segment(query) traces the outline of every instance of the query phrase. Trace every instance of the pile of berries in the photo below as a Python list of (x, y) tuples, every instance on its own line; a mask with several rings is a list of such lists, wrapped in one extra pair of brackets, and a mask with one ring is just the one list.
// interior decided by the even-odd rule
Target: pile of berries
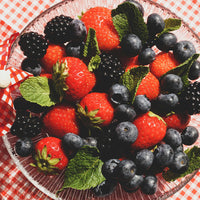
[[(99, 149), (100, 158), (103, 163), (101, 171), (106, 180), (92, 189), (95, 195), (100, 196), (112, 194), (118, 182), (127, 193), (135, 192), (140, 188), (144, 194), (150, 195), (155, 193), (157, 188), (157, 174), (167, 169), (179, 174), (183, 173), (188, 169), (189, 163), (188, 157), (184, 151), (184, 145), (193, 145), (197, 140), (200, 132), (194, 127), (188, 125), (192, 115), (200, 113), (200, 82), (194, 81), (200, 77), (200, 61), (194, 60), (187, 72), (187, 77), (183, 79), (181, 74), (173, 73), (175, 69), (192, 57), (196, 52), (194, 45), (189, 41), (177, 41), (176, 35), (171, 32), (163, 32), (165, 28), (165, 21), (159, 14), (153, 13), (148, 16), (146, 24), (148, 35), (148, 40), (143, 42), (139, 35), (129, 33), (120, 38), (113, 23), (110, 9), (102, 7), (95, 7), (88, 10), (78, 19), (73, 19), (68, 16), (61, 15), (54, 18), (47, 23), (44, 29), (44, 36), (34, 32), (25, 33), (20, 37), (19, 44), (26, 58), (22, 62), (22, 69), (31, 73), (42, 80), (48, 79), (49, 89), (53, 88), (49, 96), (58, 96), (59, 101), (49, 106), (27, 100), (29, 98), (22, 92), (22, 96), (15, 99), (14, 104), (17, 115), (10, 132), (20, 138), (15, 145), (17, 153), (21, 156), (28, 156), (35, 153), (32, 165), (45, 173), (54, 173), (66, 168), (70, 161), (84, 145)], [(96, 58), (84, 56), (85, 51), (89, 48), (94, 48), (96, 40), (98, 46), (96, 55), (101, 61), (90, 63)], [(141, 4), (134, 0), (127, 0), (124, 5), (129, 6), (133, 5), (142, 19), (144, 10)], [(34, 145), (31, 139), (42, 132), (47, 132), (50, 136), (42, 139)], [(90, 44), (88, 35), (91, 29), (95, 30), (95, 38)], [(92, 71), (90, 65), (99, 65)], [(140, 70), (148, 69), (145, 74)], [(143, 73), (144, 77), (138, 78)]]

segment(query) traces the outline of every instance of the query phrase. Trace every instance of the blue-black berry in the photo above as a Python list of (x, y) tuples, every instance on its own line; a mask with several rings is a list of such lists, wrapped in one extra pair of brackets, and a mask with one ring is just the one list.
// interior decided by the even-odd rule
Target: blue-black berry
[(131, 144), (135, 142), (138, 136), (138, 131), (137, 127), (131, 122), (127, 121), (126, 122), (122, 122), (117, 125), (115, 129), (115, 135), (117, 142), (118, 142), (125, 145)]
[(150, 176), (146, 176), (144, 179), (142, 184), (141, 185), (141, 189), (144, 194), (146, 194), (151, 195), (155, 193), (157, 189), (157, 177), (153, 175), (148, 175)]
[(163, 91), (167, 91), (169, 93), (176, 93), (174, 94), (181, 92), (181, 91), (183, 88), (183, 83), (181, 77), (177, 75), (173, 74), (166, 74), (168, 75), (164, 75), (164, 76), (161, 80), (160, 82), (161, 88)]
[(200, 62), (198, 61), (194, 61), (194, 62), (190, 68), (189, 72), (188, 77), (190, 80), (195, 80), (199, 78), (200, 76)]
[(139, 54), (142, 48), (142, 43), (140, 39), (137, 35), (133, 34), (128, 34), (124, 36), (121, 41), (120, 45), (122, 49), (122, 50), (126, 55), (130, 57), (134, 57)]
[(152, 48), (148, 47), (144, 49), (139, 53), (138, 60), (138, 62), (142, 65), (147, 65), (154, 61), (155, 60), (155, 56), (156, 56), (155, 52)]
[(26, 157), (30, 155), (32, 154), (30, 153), (32, 153), (34, 149), (32, 140), (30, 138), (24, 137), (26, 138), (22, 138), (18, 139), (16, 143), (15, 144), (15, 149), (17, 154), (22, 157)]
[(189, 41), (184, 40), (184, 41), (177, 42), (174, 47), (173, 49), (173, 53), (175, 58), (178, 62), (182, 63), (192, 56), (192, 55), (196, 53), (196, 50), (194, 44)]
[(183, 144), (187, 145), (191, 145), (195, 143), (199, 136), (199, 132), (198, 129), (192, 126), (189, 126), (187, 127), (183, 130), (181, 135)]
[(73, 42), (69, 42), (66, 46), (65, 49), (67, 56), (75, 57), (80, 58), (82, 58), (84, 46), (84, 42), (77, 43)]
[(151, 108), (151, 103), (149, 99), (144, 95), (137, 95), (135, 98), (133, 105), (134, 108), (137, 114), (143, 114), (148, 112)]
[(129, 90), (124, 85), (116, 83), (117, 84), (112, 85), (109, 89), (108, 94), (109, 98), (114, 105), (125, 104), (127, 104), (129, 101), (129, 95), (130, 97)]

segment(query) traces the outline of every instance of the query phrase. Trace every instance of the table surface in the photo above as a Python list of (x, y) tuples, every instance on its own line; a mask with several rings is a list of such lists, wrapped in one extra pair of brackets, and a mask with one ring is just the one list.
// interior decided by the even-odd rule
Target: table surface
[[(42, 0), (34, 1), (24, 0), (20, 1), (14, 0), (0, 0), (0, 61), (3, 56), (1, 50), (3, 42), (11, 36), (14, 32), (19, 32), (34, 18), (43, 11), (61, 1), (59, 0)], [(2, 138), (0, 138), (0, 153), (1, 157), (0, 162), (0, 199), (11, 200), (19, 200), (23, 199), (26, 200), (30, 199), (35, 200), (49, 200), (50, 198), (45, 195), (32, 185), (16, 167), (14, 163), (8, 153), (3, 142)], [(176, 1), (172, 0), (152, 0), (168, 8), (173, 12), (177, 14), (177, 16), (183, 19), (194, 30), (196, 34), (200, 37), (200, 0), (180, 0)], [(198, 172), (192, 180), (184, 187), (179, 191), (169, 198), (167, 200), (191, 200), (189, 199), (195, 200), (200, 199), (200, 172)]]

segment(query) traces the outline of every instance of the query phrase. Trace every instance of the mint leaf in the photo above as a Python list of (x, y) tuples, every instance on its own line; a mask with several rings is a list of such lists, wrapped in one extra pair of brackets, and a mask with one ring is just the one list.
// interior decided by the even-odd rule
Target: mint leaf
[(163, 31), (164, 32), (166, 33), (167, 32), (178, 30), (181, 26), (181, 21), (182, 20), (173, 18), (169, 18), (165, 20), (164, 19), (165, 25), (165, 27)]
[(95, 55), (97, 56), (93, 56), (90, 60), (90, 61), (88, 65), (88, 69), (91, 73), (92, 72), (97, 69), (98, 69), (99, 65), (101, 61), (101, 59), (99, 55)]
[(133, 68), (124, 73), (121, 77), (119, 82), (128, 88), (129, 91), (131, 96), (131, 104), (133, 104), (137, 90), (142, 80), (147, 74), (149, 71), (149, 67), (142, 66), (138, 66), (140, 67)]
[(119, 36), (120, 38), (120, 42), (123, 37), (124, 36), (129, 33), (131, 32), (129, 26), (128, 20), (126, 14), (122, 13), (119, 14), (114, 16), (113, 15), (112, 20), (114, 25), (116, 30), (117, 30)]
[(53, 85), (52, 80), (49, 79), (45, 77), (36, 76), (38, 77), (30, 77), (23, 82), (20, 86), (19, 89), (23, 97), (28, 101), (33, 102), (31, 103), (36, 103), (42, 106), (47, 106), (49, 107), (56, 104), (58, 101), (57, 95), (56, 94), (53, 89)]
[(87, 36), (86, 42), (84, 47), (83, 54), (84, 57), (89, 58), (100, 54), (100, 51), (98, 46), (98, 42), (96, 36), (96, 32), (93, 28), (89, 28), (89, 30)]
[(184, 150), (187, 155), (189, 159), (189, 166), (186, 172), (185, 172), (181, 174), (173, 173), (173, 172), (169, 170), (165, 172), (164, 171), (162, 175), (165, 180), (169, 182), (174, 181), (179, 178), (184, 177), (189, 174), (190, 174), (196, 170), (200, 168), (200, 148), (196, 146), (195, 146), (191, 149)]
[(194, 61), (197, 60), (200, 54), (195, 54), (192, 56), (183, 63), (180, 64), (180, 65), (164, 74), (161, 78), (161, 79), (167, 74), (175, 74), (181, 77), (182, 81), (183, 81), (184, 87), (189, 85), (188, 75), (189, 73), (190, 68)]
[(68, 164), (68, 165), (65, 172), (65, 178), (64, 183), (62, 187), (59, 191), (59, 192), (67, 188), (72, 188), (78, 190), (84, 190), (92, 188), (103, 182), (105, 179), (101, 172), (101, 170), (103, 163), (99, 158), (99, 152), (97, 148), (89, 146), (83, 146), (77, 153), (74, 158), (72, 158)]
[[(127, 34), (127, 32), (129, 29), (131, 34), (132, 33), (136, 35), (141, 39), (142, 43), (145, 43), (148, 39), (148, 31), (147, 26), (144, 21), (143, 17), (141, 13), (135, 5), (129, 2), (125, 2), (121, 4), (116, 8), (111, 11), (112, 18), (116, 17), (117, 18), (113, 20), (114, 25), (121, 39), (124, 35), (122, 34)], [(129, 27), (125, 27), (125, 24), (123, 27), (122, 25), (125, 21), (126, 25), (128, 24)], [(126, 15), (128, 22), (128, 23), (127, 23), (125, 18), (124, 15)], [(118, 21), (117, 23), (117, 19), (122, 21)], [(120, 27), (119, 25), (120, 23)]]

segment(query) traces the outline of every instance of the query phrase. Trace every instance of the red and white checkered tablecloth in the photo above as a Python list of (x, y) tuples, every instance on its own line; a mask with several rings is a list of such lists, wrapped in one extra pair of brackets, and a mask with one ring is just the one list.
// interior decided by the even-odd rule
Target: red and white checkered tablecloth
[[(0, 69), (4, 69), (5, 64), (7, 59), (10, 46), (9, 45), (23, 28), (34, 18), (39, 14), (48, 8), (61, 1), (59, 0), (39, 0), (35, 1), (25, 0), (20, 1), (14, 0), (0, 0)], [(20, 199), (29, 200), (47, 200), (51, 199), (48, 197), (30, 183), (24, 176), (16, 166), (9, 155), (1, 137), (0, 138), (0, 156), (1, 154), (0, 163), (0, 199), (5, 200), (22, 200)], [(152, 0), (168, 8), (179, 17), (189, 24), (189, 25), (196, 33), (200, 38), (200, 0)], [(200, 172), (198, 172), (192, 180), (183, 188), (168, 199), (169, 200), (196, 200), (200, 199)], [(6, 113), (13, 105), (9, 98), (10, 90), (13, 90), (19, 82), (25, 78), (29, 74), (10, 68), (11, 79), (11, 83), (9, 87), (5, 89), (0, 89), (0, 107), (3, 107)], [(0, 117), (0, 135), (5, 133), (9, 130), (13, 115), (12, 114), (10, 119), (7, 119), (6, 116)], [(3, 124), (4, 120), (7, 120), (7, 125)], [(18, 74), (18, 76), (14, 75)]]

